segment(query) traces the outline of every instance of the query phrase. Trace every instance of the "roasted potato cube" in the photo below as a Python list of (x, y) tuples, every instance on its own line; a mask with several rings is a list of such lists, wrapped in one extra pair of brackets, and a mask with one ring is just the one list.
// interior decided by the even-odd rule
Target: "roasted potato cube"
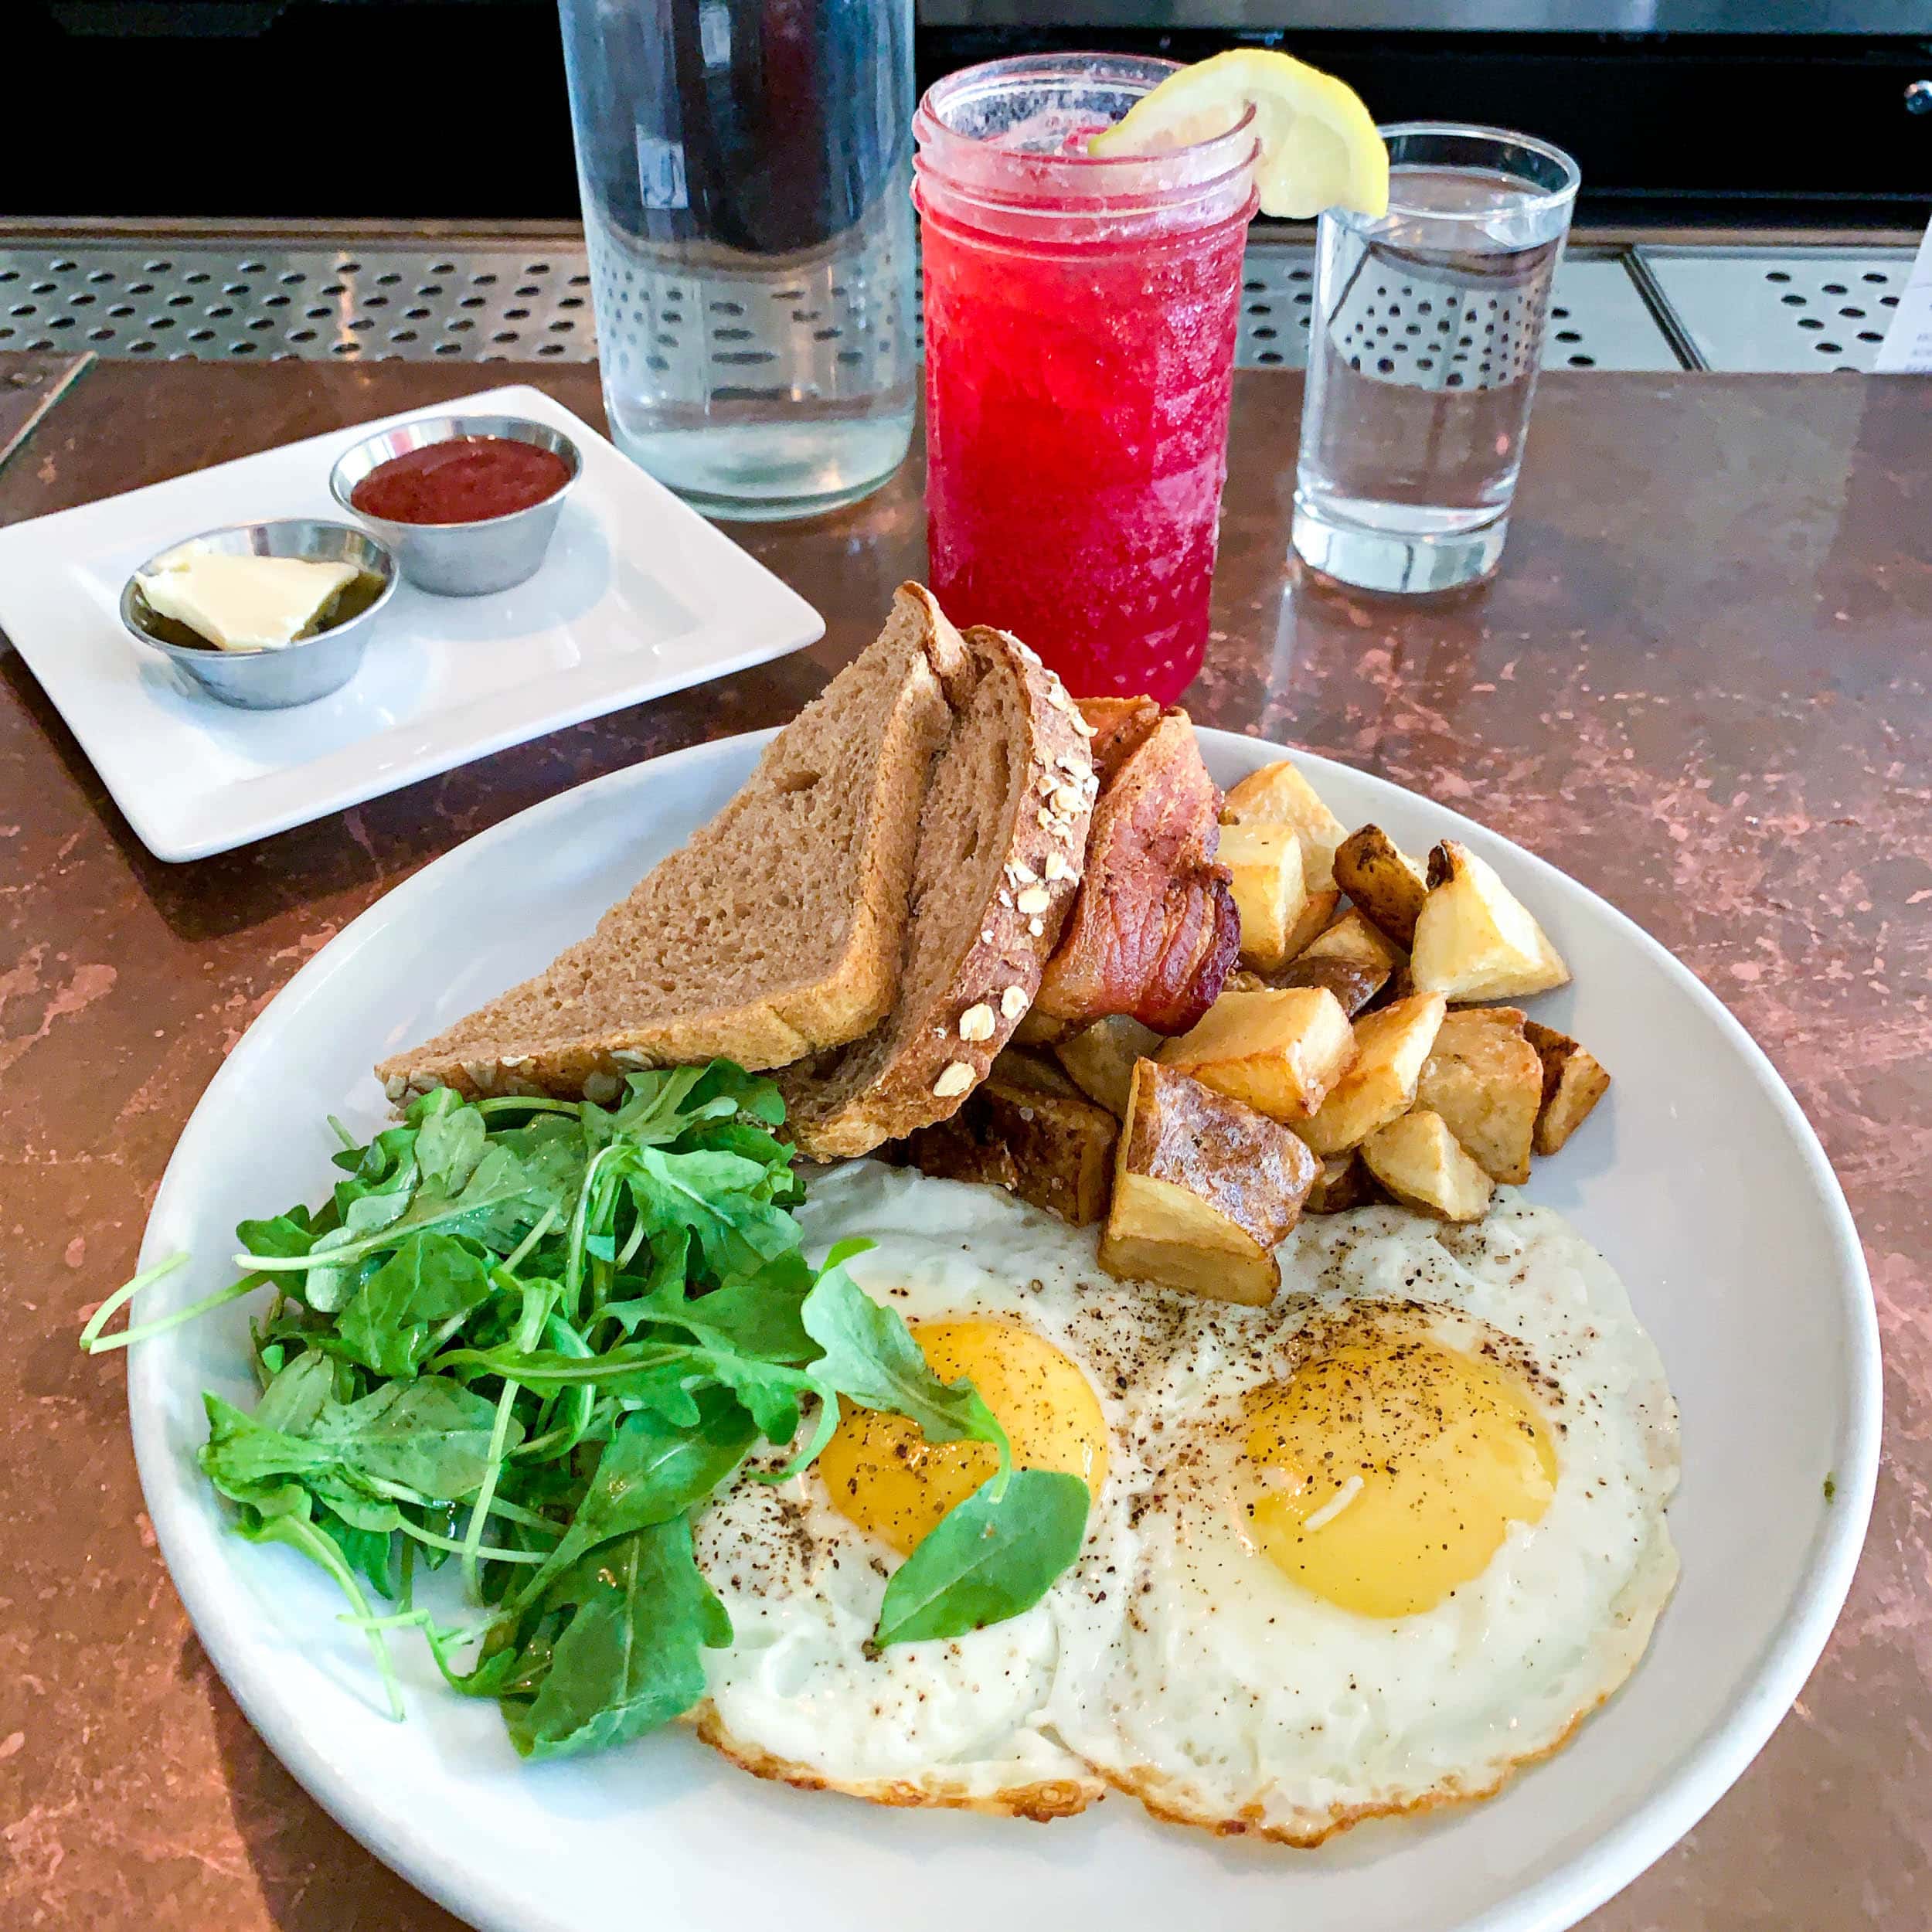
[(1289, 956), (1287, 941), (1305, 911), (1309, 896), (1304, 880), (1301, 842), (1292, 827), (1257, 824), (1224, 827), (1220, 831), (1216, 858), (1228, 869), (1240, 926), (1240, 958), (1243, 964), (1264, 971), (1284, 964)]
[(1495, 1182), (1521, 1184), (1529, 1179), (1532, 1138), (1543, 1101), (1543, 1069), (1536, 1049), (1525, 1036), (1523, 1015), (1514, 1007), (1461, 1009), (1446, 1014), (1418, 1083), (1416, 1105), (1439, 1114), (1459, 1144)]
[(1090, 1098), (1097, 1102), (1118, 1118), (1125, 1116), (1135, 1060), (1156, 1054), (1165, 1037), (1127, 1015), (1096, 1021), (1056, 1043), (1053, 1050), (1065, 1072)]
[(1283, 948), (1287, 961), (1291, 963), (1332, 924), (1342, 897), (1338, 887), (1312, 887), (1308, 892), (1301, 916), (1287, 935)]
[(1368, 1204), (1379, 1198), (1376, 1182), (1355, 1150), (1322, 1159), (1317, 1179), (1304, 1205), (1304, 1213), (1329, 1213), (1343, 1212)]
[(975, 1113), (985, 1121), (988, 1137), (1005, 1146), (1015, 1168), (1014, 1190), (1022, 1199), (1079, 1226), (1097, 1220), (1106, 1212), (1113, 1157), (1120, 1124), (1111, 1113), (1083, 1094), (1053, 1062), (1007, 1049), (996, 1059), (986, 1080), (971, 1097)]
[(1311, 1118), (1294, 1123), (1294, 1129), (1316, 1153), (1328, 1156), (1359, 1145), (1370, 1134), (1408, 1111), (1414, 1102), (1417, 1083), (1446, 1011), (1446, 1002), (1439, 993), (1416, 994), (1356, 1020), (1352, 1029), (1357, 1056)]
[(1271, 981), (1250, 970), (1238, 968), (1230, 973), (1223, 986), (1223, 995), (1233, 992), (1256, 992), (1270, 990)]
[(1304, 955), (1266, 981), (1256, 978), (1256, 983), (1287, 988), (1317, 988), (1329, 992), (1340, 1004), (1345, 1015), (1352, 1019), (1370, 1004), (1386, 981), (1386, 971), (1379, 971), (1349, 961), (1332, 957), (1308, 958)]
[(1056, 1049), (1060, 1042), (1070, 1036), (1075, 1024), (1044, 1013), (1035, 1005), (1021, 1018), (1011, 1036), (1012, 1043), (1028, 1049)]
[(1010, 1047), (997, 1058), (988, 1077), (952, 1117), (909, 1136), (895, 1151), (921, 1171), (937, 1177), (999, 1186), (1079, 1226), (1098, 1219), (1106, 1209), (1117, 1121), (1087, 1098), (1051, 1063)]
[(1315, 1112), (1355, 1057), (1355, 1043), (1347, 1015), (1332, 994), (1320, 988), (1226, 992), (1191, 1032), (1165, 1043), (1159, 1060), (1278, 1121), (1303, 1121)]
[(1116, 1277), (1148, 1280), (1220, 1300), (1260, 1305), (1271, 1299), (1281, 1281), (1274, 1248), (1294, 1227), (1318, 1165), (1301, 1141), (1265, 1117), (1173, 1069), (1144, 1060), (1136, 1065), (1128, 1112), (1116, 1154), (1112, 1202), (1099, 1246), (1100, 1265)]
[(1556, 1030), (1533, 1022), (1525, 1022), (1525, 1036), (1539, 1056), (1543, 1076), (1541, 1103), (1535, 1130), (1534, 1145), (1536, 1153), (1546, 1155), (1557, 1152), (1607, 1090), (1611, 1077), (1595, 1058), (1573, 1039)]
[(1456, 842), (1444, 841), (1433, 849), (1429, 864), (1430, 889), (1417, 923), (1410, 966), (1417, 988), (1462, 1001), (1514, 999), (1550, 989), (1569, 981), (1569, 970), (1536, 920), (1486, 862)]
[(1351, 1018), (1367, 1005), (1385, 986), (1400, 963), (1400, 955), (1358, 909), (1352, 908), (1306, 944), (1272, 980), (1278, 986), (1322, 987), (1332, 992)]
[(1334, 886), (1310, 889), (1304, 879), (1305, 846), (1291, 826), (1257, 823), (1223, 827), (1216, 858), (1228, 869), (1240, 926), (1240, 959), (1245, 966), (1264, 973), (1279, 968), (1298, 954), (1332, 919), (1340, 895)]
[(1012, 1154), (1002, 1141), (989, 1136), (971, 1097), (958, 1114), (917, 1131), (897, 1143), (887, 1143), (877, 1150), (874, 1158), (891, 1165), (908, 1164), (932, 1177), (999, 1187), (1016, 1194), (1019, 1189), (1019, 1172)]
[(1384, 988), (1371, 1003), (1373, 1008), (1385, 1009), (1388, 1006), (1413, 995), (1417, 991), (1409, 964), (1406, 961), (1397, 967)]
[(1370, 922), (1405, 947), (1413, 942), (1416, 923), (1428, 890), (1425, 868), (1403, 852), (1380, 828), (1371, 824), (1351, 834), (1337, 849), (1334, 864), (1336, 883)]
[(1403, 956), (1364, 917), (1359, 906), (1352, 906), (1334, 923), (1315, 935), (1275, 980), (1275, 985), (1326, 985), (1353, 1019), (1403, 967)]
[(1304, 879), (1310, 892), (1325, 889), (1335, 883), (1333, 863), (1335, 850), (1346, 835), (1346, 829), (1291, 762), (1281, 761), (1261, 768), (1242, 779), (1226, 793), (1220, 815), (1223, 826), (1256, 823), (1288, 825), (1298, 835), (1304, 849)]
[(1488, 1206), (1494, 1189), (1490, 1177), (1459, 1145), (1441, 1117), (1427, 1109), (1417, 1109), (1376, 1130), (1362, 1143), (1361, 1158), (1372, 1174), (1398, 1202), (1446, 1219), (1460, 1222), (1479, 1219)]
[(1354, 907), (1330, 924), (1304, 948), (1299, 958), (1333, 958), (1379, 970), (1386, 978), (1402, 963), (1402, 953), (1358, 907)]

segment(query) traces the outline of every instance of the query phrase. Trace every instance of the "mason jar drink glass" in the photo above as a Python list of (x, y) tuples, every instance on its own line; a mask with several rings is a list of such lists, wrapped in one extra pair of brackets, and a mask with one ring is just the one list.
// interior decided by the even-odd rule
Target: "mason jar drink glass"
[(1247, 119), (1228, 134), (1158, 156), (1091, 158), (1084, 143), (1175, 70), (1154, 59), (1062, 55), (1005, 60), (956, 73), (930, 88), (916, 114), (915, 196), (923, 222), (929, 518), (932, 587), (956, 621), (997, 624), (1034, 646), (1078, 695), (1146, 693), (1169, 702), (1199, 671), (1206, 641), (1247, 226), (1255, 207), (1255, 143)]

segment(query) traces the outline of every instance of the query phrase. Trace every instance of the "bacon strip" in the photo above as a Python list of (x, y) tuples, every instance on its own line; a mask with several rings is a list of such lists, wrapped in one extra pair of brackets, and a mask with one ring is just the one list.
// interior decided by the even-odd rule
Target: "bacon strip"
[(1128, 757), (1146, 741), (1162, 718), (1162, 709), (1151, 698), (1100, 697), (1077, 701), (1085, 720), (1094, 730), (1089, 747), (1096, 775), (1103, 791), (1111, 785)]
[(1151, 700), (1094, 703), (1095, 767), (1106, 775), (1093, 816), (1083, 882), (1060, 944), (1049, 962), (1024, 1035), (1049, 1040), (1100, 1018), (1124, 1013), (1165, 1034), (1185, 1032), (1212, 1005), (1237, 957), (1240, 927), (1226, 870), (1215, 862), (1221, 795), (1205, 770), (1189, 716), (1177, 708), (1150, 720)]

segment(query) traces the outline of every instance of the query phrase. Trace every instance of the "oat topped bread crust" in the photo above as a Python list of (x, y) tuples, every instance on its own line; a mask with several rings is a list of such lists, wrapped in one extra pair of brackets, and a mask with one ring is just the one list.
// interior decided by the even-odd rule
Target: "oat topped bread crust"
[(1093, 730), (1058, 679), (1026, 646), (1005, 633), (978, 627), (964, 634), (980, 674), (935, 764), (922, 811), (900, 989), (894, 1010), (866, 1038), (781, 1073), (791, 1131), (802, 1152), (820, 1159), (854, 1156), (951, 1116), (981, 1080), (1029, 1007), (1080, 885), (1097, 782), (1089, 746)]
[(630, 1070), (726, 1056), (750, 1069), (769, 1068), (863, 1036), (888, 1013), (898, 988), (920, 811), (937, 755), (977, 682), (975, 655), (923, 586), (902, 586), (882, 634), (767, 745), (751, 778), (716, 817), (655, 868), (582, 940), (542, 971), (425, 1043), (392, 1056), (376, 1070), (393, 1100), (440, 1085), (473, 1095), (526, 1092), (611, 1100)]

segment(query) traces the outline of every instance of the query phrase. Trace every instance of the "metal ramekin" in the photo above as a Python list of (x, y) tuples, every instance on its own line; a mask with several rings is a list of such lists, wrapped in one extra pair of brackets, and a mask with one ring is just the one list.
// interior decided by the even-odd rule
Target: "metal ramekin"
[[(361, 664), (373, 626), (393, 595), (398, 578), (396, 560), (387, 546), (362, 529), (325, 519), (291, 518), (223, 528), (176, 543), (145, 562), (124, 585), (119, 611), (128, 632), (141, 645), (172, 660), (197, 684), (225, 704), (250, 709), (279, 709), (304, 703), (334, 692), (352, 678)], [(216, 552), (349, 563), (382, 580), (383, 588), (368, 607), (344, 622), (311, 638), (278, 648), (242, 651), (179, 645), (155, 635), (144, 628), (145, 598), (138, 599), (138, 578), (164, 567), (192, 543)]]
[[(508, 589), (532, 577), (542, 563), (569, 492), (582, 473), (582, 457), (573, 440), (555, 428), (526, 419), (500, 416), (451, 416), (413, 420), (358, 443), (336, 461), (329, 479), (332, 494), (344, 510), (375, 529), (396, 552), (404, 577), (421, 590), (444, 595), (475, 595)], [(455, 524), (412, 524), (372, 516), (355, 507), (350, 498), (354, 488), (375, 468), (401, 454), (433, 443), (466, 437), (496, 437), (529, 443), (560, 455), (569, 468), (566, 480), (551, 496), (526, 509), (494, 519)]]

